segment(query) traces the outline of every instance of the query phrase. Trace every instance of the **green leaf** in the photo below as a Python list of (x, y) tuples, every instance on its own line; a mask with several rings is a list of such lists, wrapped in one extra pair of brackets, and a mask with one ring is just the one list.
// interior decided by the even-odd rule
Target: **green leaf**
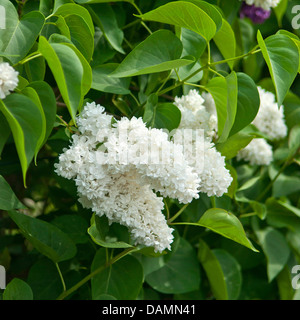
[(82, 80), (84, 74), (84, 70), (81, 61), (75, 51), (67, 45), (59, 43), (49, 43), (44, 37), (40, 37), (39, 44), (39, 50), (45, 58), (52, 72), (65, 103), (74, 122), (76, 124), (75, 118), (77, 111), (81, 106), (83, 101), (82, 88), (83, 87)]
[(5, 8), (6, 25), (6, 29), (0, 29), (0, 51), (9, 56), (10, 61), (14, 64), (18, 62), (25, 57), (34, 44), (44, 24), (45, 20), (44, 16), (40, 12), (34, 11), (30, 12), (22, 17), (20, 20), (16, 9), (11, 1), (5, 0), (1, 0), (0, 5)]
[(86, 232), (88, 225), (87, 221), (82, 217), (77, 214), (67, 214), (63, 215), (60, 215), (51, 221), (51, 225), (52, 224), (60, 229), (70, 237), (70, 238), (75, 244), (80, 243), (84, 243), (88, 242), (89, 238)]
[(92, 19), (87, 9), (82, 6), (78, 5), (74, 3), (66, 3), (56, 8), (58, 9), (54, 10), (54, 14), (57, 16), (62, 15), (60, 16), (66, 17), (70, 15), (71, 14), (77, 15), (82, 17), (82, 18), (88, 26), (91, 34), (94, 35), (94, 27)]
[(250, 241), (246, 236), (244, 229), (241, 223), (237, 217), (231, 213), (223, 209), (213, 208), (206, 211), (203, 215), (198, 222), (198, 224), (207, 228), (215, 232), (220, 234), (225, 237), (237, 242), (249, 248), (254, 251), (258, 252), (254, 247)]
[[(100, 3), (104, 3), (111, 2), (110, 0), (76, 0), (77, 3), (84, 4)], [(127, 2), (132, 3), (135, 1), (133, 0), (114, 0), (114, 2)]]
[(146, 122), (149, 127), (161, 129), (166, 129), (170, 132), (178, 127), (180, 123), (181, 119), (181, 112), (176, 106), (171, 103), (157, 103), (158, 99), (157, 94), (153, 94), (149, 96), (149, 97), (145, 106), (144, 116), (143, 117), (143, 121)]
[(47, 258), (43, 258), (36, 261), (31, 267), (29, 271), (27, 281), (31, 288), (33, 292), (34, 298), (40, 300), (54, 300), (60, 295), (63, 290), (62, 283), (57, 269), (54, 263)]
[(262, 51), (263, 56), (267, 64), (276, 92), (278, 106), (281, 106), (285, 97), (295, 78), (296, 77), (299, 65), (299, 52), (297, 46), (292, 39), (285, 35), (281, 34), (273, 35), (264, 40), (259, 30), (258, 31), (257, 36), (257, 40), (260, 47)]
[(88, 229), (88, 233), (94, 242), (99, 245), (106, 248), (130, 248), (134, 246), (122, 241), (117, 241), (117, 239), (111, 239), (108, 235), (109, 226), (107, 218), (105, 216), (101, 217), (97, 215), (93, 215), (92, 219), (91, 220), (91, 225)]
[(119, 28), (117, 19), (111, 5), (105, 3), (101, 4), (97, 4), (87, 7), (95, 23), (102, 31), (104, 36), (113, 48), (119, 52), (125, 54), (124, 49), (123, 51), (122, 44), (124, 36), (123, 31)]
[[(94, 28), (92, 19), (87, 9), (79, 5), (68, 3), (61, 6), (56, 10), (55, 14), (59, 17), (63, 17), (66, 25), (67, 25), (67, 30), (63, 34), (67, 36), (70, 35), (70, 39), (76, 47), (82, 54), (88, 62), (91, 60), (93, 54), (94, 48)], [(65, 31), (66, 27), (63, 22), (58, 20), (59, 24)]]
[(63, 232), (59, 229), (53, 225), (49, 223), (36, 218), (33, 218), (24, 214), (14, 211), (10, 211), (9, 215), (17, 225), (20, 229), (22, 233), (32, 244), (37, 250), (50, 259), (55, 263), (62, 261), (71, 259), (76, 253), (76, 247), (71, 239)]
[(120, 260), (105, 268), (107, 262), (106, 257), (106, 252), (103, 248), (98, 250), (94, 258), (91, 268), (92, 272), (103, 266), (103, 270), (94, 276), (91, 281), (92, 291), (92, 297), (94, 301), (102, 298), (104, 294), (112, 296), (119, 300), (132, 300), (136, 299), (142, 286), (143, 278), (143, 271), (142, 267), (136, 258), (128, 255), (124, 257)]
[(23, 174), (24, 185), (26, 185), (26, 172), (38, 146), (42, 131), (42, 117), (41, 112), (37, 105), (29, 98), (23, 95), (15, 93), (15, 94), (8, 95), (4, 101), (0, 100), (0, 109), (8, 122), (13, 135), (21, 165)]
[(283, 269), (286, 264), (290, 254), (290, 250), (285, 238), (279, 231), (269, 226), (264, 229), (260, 230), (255, 230), (256, 235), (265, 255), (267, 259), (267, 270), (269, 282), (271, 282)]
[(247, 126), (253, 121), (256, 116), (259, 109), (260, 104), (260, 100), (258, 91), (255, 83), (252, 78), (244, 73), (237, 73), (238, 85), (238, 96), (237, 107), (234, 124), (231, 129), (229, 136), (230, 136), (238, 132)]
[[(225, 124), (227, 116), (227, 105), (228, 101), (229, 101), (227, 97), (228, 93), (227, 86), (227, 82), (225, 78), (223, 77), (213, 77), (208, 83), (206, 87), (206, 88), (212, 96), (214, 100), (216, 107), (217, 114), (218, 120), (218, 133), (221, 134)], [(236, 92), (236, 96), (237, 94), (237, 90), (235, 90)]]
[(215, 298), (219, 300), (227, 300), (228, 298), (227, 288), (222, 269), (220, 264), (218, 260), (211, 250), (210, 250), (208, 246), (204, 241), (200, 239), (199, 247), (198, 252), (198, 258), (201, 264), (204, 269), (210, 284), (210, 287)]
[(0, 160), (1, 158), (1, 154), (4, 147), (11, 133), (11, 131), (8, 123), (6, 119), (2, 113), (1, 111), (0, 114)]
[(218, 142), (223, 143), (221, 142), (227, 141), (226, 140), (229, 135), (235, 121), (237, 111), (238, 95), (238, 81), (237, 74), (233, 71), (224, 79), (226, 80), (227, 94), (226, 114), (226, 119), (223, 127), (219, 133), (218, 133), (220, 137), (219, 136)]
[(125, 95), (130, 93), (129, 87), (131, 78), (114, 78), (109, 76), (118, 66), (118, 64), (114, 63), (103, 64), (92, 69), (93, 80), (91, 88), (93, 89), (105, 92)]
[[(235, 57), (236, 53), (236, 43), (234, 31), (232, 29), (231, 25), (224, 19), (222, 19), (222, 25), (221, 29), (217, 32), (213, 38), (214, 41), (224, 58), (227, 59)], [(234, 66), (234, 61), (227, 61), (228, 64), (231, 69), (232, 70)]]
[(223, 236), (243, 245), (248, 248), (256, 252), (258, 252), (247, 237), (244, 230), (243, 226), (238, 218), (233, 214), (223, 209), (217, 208), (211, 208), (205, 212), (197, 223), (181, 222), (175, 224), (178, 225), (191, 225), (205, 227)]
[(0, 210), (8, 210), (24, 208), (23, 204), (20, 202), (14, 193), (10, 186), (4, 178), (0, 175)]
[(288, 140), (289, 152), (289, 157), (293, 157), (300, 147), (300, 125), (296, 125), (291, 129)]
[(253, 135), (250, 135), (241, 131), (229, 137), (225, 142), (221, 143), (217, 143), (216, 146), (217, 150), (227, 159), (231, 159), (236, 156), (239, 151), (247, 146), (251, 141), (254, 138)]
[(180, 38), (183, 45), (182, 57), (187, 56), (192, 56), (196, 59), (199, 59), (202, 55), (206, 47), (206, 42), (204, 38), (195, 32), (185, 28), (181, 28)]
[(87, 61), (90, 61), (92, 57), (94, 49), (94, 32), (91, 32), (89, 26), (82, 17), (82, 16), (74, 14), (70, 14), (64, 17), (70, 32), (71, 40), (76, 47), (80, 51)]
[(35, 161), (36, 163), (36, 158), (38, 153), (42, 146), (45, 139), (46, 129), (46, 120), (43, 108), (41, 104), (41, 102), (37, 93), (33, 88), (27, 86), (27, 87), (22, 90), (22, 94), (26, 96), (32, 100), (38, 108), (41, 116), (42, 117), (42, 121), (41, 122), (42, 128), (39, 139), (38, 140), (35, 151)]
[[(29, 82), (38, 81), (43, 81), (45, 76), (46, 68), (45, 60), (42, 56), (33, 59), (25, 63), (24, 66), (28, 80)], [(37, 51), (38, 45), (36, 42), (35, 44), (29, 53), (30, 54)]]
[(46, 142), (52, 131), (55, 122), (56, 116), (56, 108), (57, 110), (55, 96), (53, 91), (49, 84), (43, 81), (34, 81), (36, 82), (31, 82), (28, 87), (32, 88), (35, 90), (39, 97), (42, 107), (46, 119), (45, 136), (44, 140), (42, 144), (46, 143)]
[(175, 294), (188, 292), (193, 291), (199, 289), (200, 283), (200, 279), (199, 266), (196, 254), (193, 248), (190, 243), (182, 238), (180, 238), (179, 244), (177, 249), (170, 257), (162, 267), (146, 276), (146, 282), (154, 289), (160, 292), (168, 294)]
[(219, 262), (223, 273), (224, 280), (226, 284), (227, 293), (229, 301), (230, 300), (237, 300), (239, 297), (240, 292), (242, 284), (242, 279), (241, 268), (239, 264), (234, 257), (227, 252), (227, 251), (220, 249), (211, 250)]
[(31, 289), (29, 285), (24, 281), (18, 278), (14, 278), (7, 286), (3, 294), (3, 300), (33, 300), (33, 294)]
[(180, 58), (183, 49), (181, 41), (169, 30), (158, 30), (148, 37), (134, 48), (126, 57), (111, 75), (113, 77), (125, 77), (158, 72), (169, 70), (193, 63), (195, 60)]
[(144, 20), (154, 21), (173, 25), (185, 28), (193, 31), (199, 34), (208, 41), (212, 39), (215, 34), (217, 30), (216, 24), (212, 18), (202, 9), (198, 6), (192, 3), (183, 1), (170, 2), (157, 8), (142, 15), (137, 16)]
[(282, 20), (287, 8), (288, 2), (288, 0), (281, 0), (278, 5), (274, 8), (273, 9), (278, 22), (278, 25), (281, 29), (282, 27)]
[(183, 0), (183, 1), (195, 4), (196, 6), (202, 10), (215, 22), (216, 26), (216, 32), (218, 32), (222, 25), (222, 16), (220, 10), (218, 10), (216, 6), (209, 3), (205, 1), (199, 0)]

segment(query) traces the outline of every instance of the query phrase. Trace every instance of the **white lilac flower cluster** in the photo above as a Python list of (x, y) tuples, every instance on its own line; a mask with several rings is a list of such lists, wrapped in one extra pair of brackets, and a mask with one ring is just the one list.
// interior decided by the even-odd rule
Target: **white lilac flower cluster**
[(12, 91), (17, 87), (18, 83), (18, 72), (6, 62), (1, 62), (0, 65), (0, 99), (4, 99)]
[[(184, 128), (195, 129), (203, 129), (205, 133), (208, 137), (212, 137), (215, 133), (217, 129), (217, 117), (216, 113), (215, 108), (210, 107), (210, 103), (205, 103), (205, 99), (199, 94), (197, 90), (191, 89), (188, 94), (181, 97), (175, 97), (175, 101), (174, 104), (178, 107), (181, 112), (181, 121), (178, 129)], [(207, 95), (204, 97), (208, 99)]]
[(209, 196), (221, 196), (226, 192), (232, 181), (232, 178), (229, 172), (225, 167), (225, 158), (217, 151), (212, 142), (212, 138), (216, 134), (217, 128), (217, 123), (216, 108), (210, 105), (212, 103), (209, 96), (203, 96), (208, 99), (205, 101), (203, 97), (195, 90), (190, 90), (188, 94), (179, 98), (175, 98), (175, 105), (180, 109), (182, 116), (181, 122), (174, 136), (175, 144), (178, 136), (184, 135), (186, 129), (191, 128), (195, 129), (193, 139), (190, 140), (191, 145), (189, 149), (197, 151), (188, 155), (187, 157), (189, 165), (193, 167), (195, 172), (197, 173), (201, 181), (199, 191), (205, 193)]
[[(284, 138), (287, 134), (287, 127), (285, 123), (284, 116), (284, 107), (280, 105), (279, 109), (275, 99), (275, 95), (272, 93), (265, 90), (258, 86), (258, 90), (260, 97), (260, 105), (259, 110), (252, 124), (256, 126), (258, 130), (267, 136), (271, 141), (275, 141)], [(251, 141), (244, 149), (240, 150), (237, 156), (237, 160), (243, 159), (250, 162), (250, 164), (255, 165), (269, 165), (273, 159), (272, 147), (265, 139), (261, 138), (256, 138)]]
[(278, 7), (277, 6), (281, 0), (245, 0), (246, 4), (250, 5), (254, 5), (255, 7), (259, 7), (265, 10), (270, 10), (272, 8)]
[(74, 179), (76, 184), (80, 202), (84, 207), (92, 209), (98, 216), (106, 215), (110, 223), (117, 222), (128, 227), (135, 242), (149, 246), (153, 246), (156, 251), (162, 251), (170, 248), (173, 238), (172, 233), (173, 229), (169, 228), (162, 212), (163, 206), (163, 198), (156, 195), (155, 191), (164, 196), (177, 199), (183, 203), (187, 203), (198, 197), (199, 177), (185, 159), (182, 146), (171, 142), (167, 133), (157, 129), (148, 129), (141, 119), (134, 118), (130, 120), (126, 118), (116, 121), (111, 116), (104, 113), (104, 108), (94, 103), (87, 103), (77, 121), (79, 134), (74, 134), (69, 148), (63, 150), (55, 170), (57, 174), (69, 179)]

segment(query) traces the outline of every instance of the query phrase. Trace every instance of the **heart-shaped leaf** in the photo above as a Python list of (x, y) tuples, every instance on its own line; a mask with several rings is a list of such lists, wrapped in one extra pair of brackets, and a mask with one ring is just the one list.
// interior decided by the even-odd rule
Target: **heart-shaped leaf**
[(289, 37), (283, 34), (276, 34), (271, 36), (264, 40), (259, 30), (258, 31), (257, 36), (257, 40), (262, 52), (264, 58), (269, 69), (270, 74), (274, 84), (276, 92), (278, 106), (281, 106), (285, 97), (295, 78), (297, 74), (299, 66), (299, 51), (297, 46), (293, 40)]
[(216, 32), (217, 28), (216, 24), (212, 18), (202, 9), (198, 6), (196, 4), (184, 1), (170, 2), (155, 9), (144, 14), (139, 16), (141, 19), (146, 20), (170, 24), (188, 29), (193, 31), (199, 34), (208, 41), (212, 39)]
[(14, 139), (21, 165), (23, 174), (24, 185), (26, 185), (25, 178), (28, 167), (40, 143), (43, 130), (42, 123), (43, 125), (43, 117), (40, 109), (30, 97), (15, 93), (6, 97), (5, 101), (0, 100), (0, 110), (4, 115), (8, 123), (13, 134)]
[(5, 0), (1, 0), (0, 4), (5, 10), (5, 17), (6, 25), (5, 29), (0, 28), (0, 52), (9, 57), (10, 61), (14, 64), (18, 62), (25, 57), (34, 44), (44, 24), (45, 20), (44, 15), (37, 11), (32, 11), (25, 15), (20, 20), (16, 9), (11, 1)]
[(17, 225), (20, 229), (22, 233), (32, 244), (35, 248), (50, 259), (55, 263), (66, 260), (71, 259), (76, 253), (76, 247), (72, 240), (64, 233), (59, 229), (50, 223), (26, 215), (15, 211), (10, 211), (9, 215)]
[(126, 57), (111, 75), (113, 77), (125, 77), (158, 72), (169, 70), (193, 63), (195, 61), (187, 58), (180, 58), (183, 49), (181, 41), (169, 30), (158, 30), (151, 35), (133, 49)]

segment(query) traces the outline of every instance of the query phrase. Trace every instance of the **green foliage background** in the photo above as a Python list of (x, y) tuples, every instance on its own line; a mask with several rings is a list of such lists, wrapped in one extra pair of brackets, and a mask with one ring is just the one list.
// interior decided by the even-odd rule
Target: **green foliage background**
[[(17, 90), (0, 102), (0, 264), (7, 269), (7, 289), (0, 291), (0, 298), (6, 300), (93, 299), (97, 300), (118, 299), (244, 300), (255, 299), (299, 299), (300, 293), (292, 288), (292, 267), (300, 263), (300, 156), (300, 94), (299, 67), (300, 30), (292, 30), (292, 8), (298, 1), (283, 0), (264, 24), (256, 25), (247, 19), (239, 19), (240, 0), (207, 1), (131, 0), (124, 1), (76, 0), (40, 0), (14, 1), (0, 0), (6, 10), (7, 28), (0, 31), (0, 57), (14, 66), (20, 75)], [(176, 201), (165, 199), (168, 222), (175, 228), (172, 250), (159, 255), (150, 248), (135, 247), (126, 228), (116, 223), (109, 226), (107, 219), (96, 216), (78, 203), (75, 184), (54, 174), (54, 164), (76, 129), (76, 116), (87, 101), (97, 101), (117, 118), (139, 116), (151, 127), (175, 129), (180, 121), (180, 111), (171, 103), (175, 97), (186, 93), (192, 88), (209, 91), (217, 103), (219, 138), (215, 145), (226, 158), (227, 165), (234, 179), (228, 193), (219, 198), (209, 198), (204, 194), (187, 206), (179, 205)], [(289, 132), (287, 138), (273, 144), (274, 160), (269, 167), (259, 167), (236, 161), (235, 154), (254, 138), (263, 135), (250, 125), (258, 110), (259, 100), (256, 84), (276, 93), (278, 104), (285, 105), (285, 117)]]

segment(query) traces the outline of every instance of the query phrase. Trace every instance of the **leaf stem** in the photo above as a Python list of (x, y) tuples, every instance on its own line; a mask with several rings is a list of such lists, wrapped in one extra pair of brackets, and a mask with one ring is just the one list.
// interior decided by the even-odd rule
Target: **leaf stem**
[(18, 65), (19, 64), (24, 64), (31, 60), (32, 60), (41, 56), (42, 56), (42, 54), (38, 52), (35, 52), (29, 55), (25, 58), (22, 60), (18, 62), (14, 65), (12, 66), (14, 67)]
[(171, 224), (175, 219), (179, 217), (181, 213), (185, 210), (190, 203), (188, 203), (184, 205), (174, 216), (169, 219), (168, 220), (168, 224)]
[(101, 272), (106, 268), (110, 266), (128, 254), (133, 250), (135, 250), (135, 248), (130, 248), (125, 250), (110, 260), (105, 264), (101, 266), (95, 270), (85, 277), (71, 288), (65, 291), (58, 296), (57, 300), (62, 300), (68, 296), (79, 288), (96, 275)]
[(59, 274), (63, 287), (63, 292), (67, 291), (66, 290), (66, 287), (64, 279), (61, 271), (59, 266), (57, 262), (55, 264)]
[[(152, 34), (152, 32), (148, 26), (144, 23), (145, 22), (141, 20), (141, 25), (147, 30), (150, 35)], [(139, 15), (142, 15), (142, 13), (138, 6), (133, 2), (130, 2), (137, 11)]]

